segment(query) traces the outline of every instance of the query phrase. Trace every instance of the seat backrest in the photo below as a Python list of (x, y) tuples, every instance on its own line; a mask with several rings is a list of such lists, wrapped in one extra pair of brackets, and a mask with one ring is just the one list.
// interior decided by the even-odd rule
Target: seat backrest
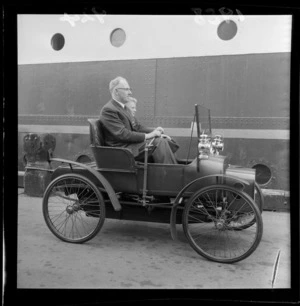
[(96, 163), (97, 167), (101, 169), (109, 169), (113, 170), (114, 169), (118, 170), (122, 169), (131, 172), (135, 172), (135, 162), (134, 157), (132, 153), (129, 149), (125, 148), (115, 147), (107, 147), (103, 146), (91, 145), (91, 147)]
[(102, 122), (98, 119), (93, 119), (88, 119), (90, 130), (90, 137), (91, 147), (96, 163), (97, 167), (103, 169), (107, 168), (112, 169), (123, 169), (131, 172), (135, 170), (135, 161), (132, 152), (126, 148), (110, 147), (105, 146), (105, 143), (103, 133), (103, 126)]
[(105, 144), (105, 143), (102, 130), (102, 125), (100, 119), (88, 119), (90, 130), (90, 141), (92, 145), (99, 146), (104, 146)]

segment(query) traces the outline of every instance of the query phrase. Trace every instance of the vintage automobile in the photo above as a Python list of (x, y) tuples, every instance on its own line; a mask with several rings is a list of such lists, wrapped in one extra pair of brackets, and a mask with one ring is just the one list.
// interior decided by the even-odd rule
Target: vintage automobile
[(170, 223), (171, 235), (174, 240), (177, 236), (177, 224), (182, 224), (184, 233), (191, 247), (199, 254), (210, 260), (223, 263), (233, 263), (244, 259), (254, 252), (261, 240), (263, 229), (263, 224), (261, 215), (263, 207), (263, 197), (260, 189), (255, 180), (255, 169), (229, 165), (226, 157), (218, 154), (223, 150), (224, 142), (220, 135), (213, 135), (211, 129), (210, 110), (202, 106), (195, 105), (195, 114), (194, 118), (197, 128), (198, 153), (194, 159), (178, 160), (178, 164), (159, 164), (150, 159), (153, 148), (151, 142), (145, 149), (143, 161), (136, 161), (131, 151), (125, 148), (108, 147), (103, 145), (102, 129), (101, 122), (97, 119), (89, 119), (91, 147), (96, 161), (86, 164), (51, 157), (50, 163), (54, 161), (62, 164), (53, 170), (51, 181), (44, 193), (43, 202), (43, 214), (46, 224), (54, 235), (65, 242), (82, 243), (94, 238), (100, 230), (106, 218), (153, 222)]

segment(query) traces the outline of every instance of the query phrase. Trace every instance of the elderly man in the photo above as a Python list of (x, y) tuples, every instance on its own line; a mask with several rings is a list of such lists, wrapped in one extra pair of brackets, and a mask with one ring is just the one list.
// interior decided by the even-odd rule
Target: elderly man
[(132, 93), (127, 80), (122, 77), (117, 77), (110, 82), (109, 89), (111, 93), (112, 99), (102, 107), (100, 114), (100, 121), (102, 122), (103, 128), (104, 141), (107, 146), (122, 147), (130, 149), (137, 160), (142, 158), (141, 153), (145, 147), (145, 144), (154, 138), (153, 144), (155, 148), (152, 154), (155, 163), (159, 163), (176, 164), (177, 162), (175, 157), (168, 143), (167, 139), (160, 137), (164, 132), (163, 127), (158, 127), (154, 129), (149, 128), (142, 125), (133, 117), (130, 111), (126, 106), (126, 104), (130, 99)]

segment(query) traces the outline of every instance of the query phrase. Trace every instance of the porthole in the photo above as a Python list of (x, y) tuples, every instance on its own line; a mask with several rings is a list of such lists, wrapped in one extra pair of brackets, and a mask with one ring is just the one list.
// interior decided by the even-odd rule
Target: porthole
[(122, 46), (124, 43), (126, 39), (126, 34), (124, 30), (120, 28), (118, 28), (113, 30), (110, 36), (110, 41), (113, 46), (118, 47)]
[(251, 167), (256, 170), (256, 182), (261, 185), (265, 185), (270, 181), (272, 177), (272, 173), (270, 168), (267, 166), (263, 164), (257, 164)]
[(64, 46), (65, 42), (64, 36), (62, 34), (58, 33), (54, 34), (51, 40), (51, 45), (53, 49), (57, 51), (61, 50)]
[(217, 33), (220, 39), (225, 40), (230, 40), (236, 35), (237, 31), (237, 26), (235, 22), (231, 20), (224, 20), (226, 21), (222, 21), (218, 27)]

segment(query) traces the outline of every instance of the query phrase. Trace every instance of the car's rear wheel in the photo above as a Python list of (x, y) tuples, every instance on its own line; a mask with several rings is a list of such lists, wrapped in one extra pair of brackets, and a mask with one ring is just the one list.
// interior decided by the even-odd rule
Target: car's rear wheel
[(100, 230), (103, 225), (105, 218), (105, 205), (101, 193), (94, 183), (82, 175), (76, 174), (65, 174), (53, 180), (48, 186), (44, 194), (43, 203), (43, 214), (46, 224), (54, 235), (63, 241), (75, 243), (83, 243), (93, 238)]
[[(183, 214), (183, 228), (186, 236), (190, 244), (197, 253), (210, 260), (223, 263), (232, 263), (237, 262), (246, 258), (253, 253), (259, 244), (262, 236), (263, 226), (261, 214), (257, 206), (247, 194), (234, 188), (223, 185), (213, 185), (200, 190), (193, 195), (185, 206)], [(235, 229), (249, 223), (254, 222), (249, 226), (242, 230), (238, 231)]]

